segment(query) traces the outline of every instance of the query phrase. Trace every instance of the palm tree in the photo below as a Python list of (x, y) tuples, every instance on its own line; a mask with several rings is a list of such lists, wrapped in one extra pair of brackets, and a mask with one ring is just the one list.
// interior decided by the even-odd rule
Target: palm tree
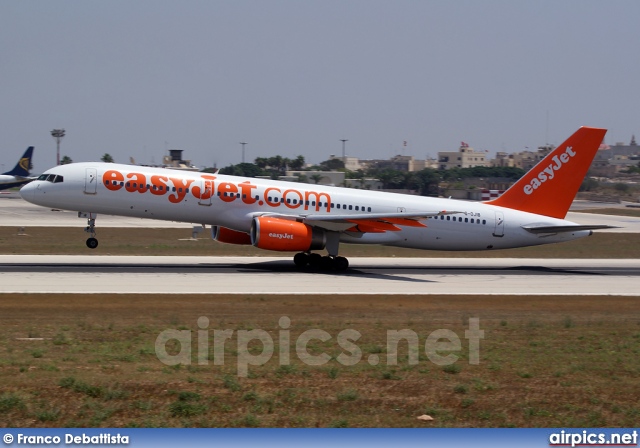
[(296, 158), (290, 161), (290, 169), (295, 170), (300, 170), (304, 167), (305, 161), (305, 160), (304, 156), (300, 155), (299, 154)]
[(60, 162), (61, 165), (65, 165), (68, 164), (73, 163), (72, 159), (68, 156), (66, 155), (64, 156), (63, 156)]
[(313, 180), (315, 184), (318, 184), (319, 182), (323, 177), (321, 174), (316, 173), (309, 176), (311, 180)]
[(108, 163), (113, 163), (114, 161), (114, 160), (110, 154), (106, 153), (99, 159), (103, 162)]

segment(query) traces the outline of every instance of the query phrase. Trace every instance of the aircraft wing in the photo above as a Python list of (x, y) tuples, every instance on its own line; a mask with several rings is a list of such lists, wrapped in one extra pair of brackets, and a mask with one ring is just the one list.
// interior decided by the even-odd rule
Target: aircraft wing
[(561, 225), (553, 226), (543, 225), (539, 226), (535, 225), (527, 225), (522, 227), (523, 229), (531, 233), (536, 234), (551, 234), (571, 232), (579, 231), (592, 230), (597, 230), (619, 228), (615, 226), (603, 225)]
[(283, 219), (295, 220), (309, 225), (313, 227), (317, 227), (332, 231), (344, 231), (360, 233), (383, 233), (387, 231), (398, 231), (402, 229), (398, 226), (415, 227), (428, 227), (421, 220), (431, 217), (451, 214), (462, 213), (458, 211), (434, 211), (432, 212), (422, 212), (408, 213), (404, 212), (392, 213), (367, 213), (324, 215), (314, 214), (287, 215), (271, 213), (264, 214), (261, 216), (274, 216)]

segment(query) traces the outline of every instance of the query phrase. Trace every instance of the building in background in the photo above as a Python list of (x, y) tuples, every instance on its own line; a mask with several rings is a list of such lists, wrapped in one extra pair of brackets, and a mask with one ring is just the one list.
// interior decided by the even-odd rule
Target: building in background
[(457, 152), (438, 152), (438, 168), (444, 170), (455, 168), (469, 168), (477, 166), (489, 166), (489, 162), (486, 157), (488, 155), (483, 151), (476, 151), (465, 142), (462, 142)]

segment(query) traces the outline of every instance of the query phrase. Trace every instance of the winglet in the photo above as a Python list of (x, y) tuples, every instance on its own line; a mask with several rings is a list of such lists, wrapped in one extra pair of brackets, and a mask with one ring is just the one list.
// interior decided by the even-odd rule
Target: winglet
[(34, 148), (35, 147), (31, 146), (26, 149), (26, 151), (13, 169), (3, 174), (8, 175), (23, 177), (28, 177), (30, 173), (32, 166), (31, 158)]
[(494, 200), (485, 203), (489, 204), (556, 218), (564, 219), (578, 190), (605, 135), (607, 130), (598, 128), (581, 127), (563, 143), (550, 153), (520, 179), (501, 196)]

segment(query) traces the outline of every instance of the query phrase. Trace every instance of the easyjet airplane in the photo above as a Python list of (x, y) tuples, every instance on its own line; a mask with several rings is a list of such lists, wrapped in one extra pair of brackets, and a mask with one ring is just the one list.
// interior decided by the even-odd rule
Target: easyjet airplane
[[(609, 227), (579, 225), (564, 219), (606, 131), (602, 129), (582, 127), (527, 173), (500, 197), (488, 202), (473, 202), (269, 180), (108, 163), (76, 163), (52, 168), (21, 189), (21, 196), (27, 201), (44, 206), (77, 211), (88, 220), (87, 232), (91, 234), (86, 245), (94, 250), (98, 245), (95, 228), (96, 214), (117, 215), (211, 225), (213, 239), (224, 243), (253, 245), (259, 248), (276, 251), (297, 251), (293, 261), (300, 267), (310, 265), (326, 269), (345, 270), (348, 266), (347, 258), (339, 256), (339, 243), (374, 244), (433, 250), (492, 250), (562, 242), (590, 235), (593, 230)], [(315, 252), (324, 249), (329, 253), (324, 257)]]

